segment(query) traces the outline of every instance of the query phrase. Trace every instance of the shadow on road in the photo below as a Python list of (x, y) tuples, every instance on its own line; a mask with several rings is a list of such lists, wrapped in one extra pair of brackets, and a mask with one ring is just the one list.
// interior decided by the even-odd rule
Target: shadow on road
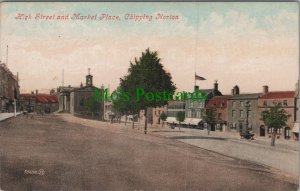
[(170, 137), (170, 139), (203, 139), (218, 140), (227, 140), (227, 138), (215, 137), (210, 137), (196, 136), (177, 136), (173, 137)]
[(175, 131), (177, 130), (171, 131), (163, 130), (159, 131), (161, 130), (156, 130), (151, 132), (165, 132), (169, 133), (173, 132), (180, 133), (184, 133), (186, 131)]

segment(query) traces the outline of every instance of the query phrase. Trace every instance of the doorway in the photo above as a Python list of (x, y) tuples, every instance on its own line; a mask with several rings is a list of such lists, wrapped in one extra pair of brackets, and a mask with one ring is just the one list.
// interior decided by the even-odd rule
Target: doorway
[(260, 136), (265, 136), (265, 127), (264, 126), (260, 126)]

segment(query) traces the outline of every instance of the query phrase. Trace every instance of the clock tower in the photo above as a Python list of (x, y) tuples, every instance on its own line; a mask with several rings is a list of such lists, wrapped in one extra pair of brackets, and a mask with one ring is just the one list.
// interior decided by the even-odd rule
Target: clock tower
[(88, 75), (86, 77), (86, 86), (92, 86), (93, 84), (93, 77), (90, 73), (90, 68), (88, 68)]

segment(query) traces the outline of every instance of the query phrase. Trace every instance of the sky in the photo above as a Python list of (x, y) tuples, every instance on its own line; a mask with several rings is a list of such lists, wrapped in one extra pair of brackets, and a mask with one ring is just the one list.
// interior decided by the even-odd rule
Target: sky
[[(295, 2), (241, 3), (233, 2), (229, 3), (195, 2), (138, 2), (66, 3), (35, 3), (31, 2), (21, 3), (1, 3), (0, 22), (1, 62), (6, 62), (6, 48), (8, 44), (8, 66), (13, 73), (19, 73), (21, 93), (27, 93), (37, 89), (41, 92), (48, 93), (50, 89), (61, 86), (63, 77), (64, 85), (79, 86), (81, 82), (85, 83), (85, 77), (91, 67), (91, 73), (94, 77), (94, 85), (99, 87), (103, 84), (113, 90), (118, 86), (120, 78), (126, 75), (130, 62), (139, 57), (143, 51), (148, 48), (152, 51), (157, 51), (165, 70), (171, 73), (173, 80), (177, 87), (178, 91), (193, 91), (195, 72), (208, 80), (196, 82), (200, 89), (212, 88), (214, 81), (218, 80), (220, 91), (224, 94), (230, 94), (232, 87), (238, 84), (241, 93), (262, 92), (262, 85), (268, 85), (270, 91), (293, 90), (298, 79), (299, 67), (299, 5)], [(94, 15), (98, 17), (104, 14), (119, 16), (121, 20), (74, 20), (70, 19), (73, 14), (79, 14), (83, 16)], [(55, 20), (34, 19), (37, 14), (48, 16), (70, 16), (65, 20)], [(146, 20), (136, 21), (124, 18), (128, 15), (136, 16), (147, 15), (153, 15), (152, 21)], [(167, 16), (172, 15), (179, 19), (154, 19), (158, 14)], [(31, 19), (25, 20), (16, 19), (18, 14), (31, 15)]]

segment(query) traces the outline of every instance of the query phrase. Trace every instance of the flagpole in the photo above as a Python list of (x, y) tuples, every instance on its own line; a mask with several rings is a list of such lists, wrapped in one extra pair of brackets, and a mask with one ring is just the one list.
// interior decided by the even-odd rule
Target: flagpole
[(196, 73), (195, 71), (194, 82), (194, 86), (196, 86)]

